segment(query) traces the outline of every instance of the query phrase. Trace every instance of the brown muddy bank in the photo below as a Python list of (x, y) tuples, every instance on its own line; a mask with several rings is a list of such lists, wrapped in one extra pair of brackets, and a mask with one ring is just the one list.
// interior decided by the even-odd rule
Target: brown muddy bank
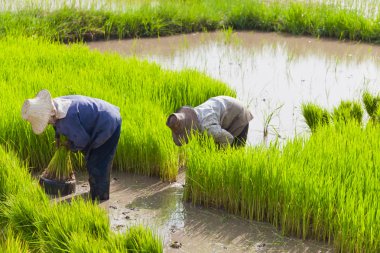
[[(287, 252), (333, 252), (332, 246), (316, 241), (311, 241), (282, 236), (278, 230), (268, 223), (250, 221), (227, 213), (222, 210), (202, 208), (182, 201), (184, 186), (184, 172), (180, 172), (177, 183), (163, 183), (160, 179), (130, 174), (123, 172), (113, 172), (112, 175), (110, 200), (99, 204), (108, 212), (112, 230), (122, 232), (132, 225), (142, 224), (150, 228), (162, 237), (164, 245), (164, 252)], [(86, 197), (89, 190), (86, 173), (78, 173), (76, 195)], [(64, 198), (68, 201), (73, 195)]]

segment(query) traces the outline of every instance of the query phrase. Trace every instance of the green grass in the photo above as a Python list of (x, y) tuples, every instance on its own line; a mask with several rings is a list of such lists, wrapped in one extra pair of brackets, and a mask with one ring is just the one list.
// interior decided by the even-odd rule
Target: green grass
[[(64, 41), (91, 40), (117, 38), (156, 37), (184, 33), (215, 30), (230, 27), (235, 30), (254, 30), (284, 32), (299, 35), (309, 35), (317, 37), (325, 37), (380, 43), (380, 30), (379, 17), (376, 13), (378, 1), (361, 1), (361, 4), (356, 1), (349, 2), (337, 1), (333, 4), (326, 2), (319, 3), (295, 1), (228, 0), (228, 1), (208, 0), (203, 1), (193, 0), (183, 1), (165, 0), (145, 1), (136, 5), (136, 1), (105, 1), (105, 5), (96, 7), (94, 1), (81, 1), (82, 7), (77, 9), (70, 5), (60, 4), (54, 7), (43, 4), (32, 4), (14, 3), (13, 7), (8, 7), (1, 12), (0, 36), (11, 35), (41, 36), (53, 40)], [(112, 2), (115, 2), (112, 9)]]
[(0, 223), (1, 231), (0, 242), (2, 241), (0, 249), (5, 247), (8, 252), (24, 252), (28, 249), (32, 252), (162, 252), (162, 242), (151, 230), (138, 226), (129, 228), (126, 233), (118, 234), (111, 232), (107, 212), (92, 203), (79, 199), (75, 199), (70, 203), (55, 203), (50, 201), (39, 186), (36, 181), (32, 179), (25, 166), (19, 163), (17, 155), (7, 152), (0, 145)]
[(186, 152), (187, 162), (185, 199), (195, 204), (223, 208), (227, 211), (249, 219), (271, 222), (287, 235), (292, 235), (305, 239), (317, 239), (333, 244), (336, 252), (378, 252), (380, 248), (380, 208), (379, 204), (380, 176), (380, 129), (371, 125), (364, 128), (351, 121), (345, 124), (321, 127), (308, 139), (297, 139), (287, 142), (281, 149), (275, 146), (266, 147), (251, 147), (244, 149), (216, 150), (213, 144), (207, 144), (202, 149), (196, 142), (189, 145)]
[[(0, 115), (2, 119), (0, 123), (0, 143), (5, 143), (18, 152), (19, 157), (27, 161), (29, 166), (36, 171), (46, 168), (54, 152), (54, 131), (52, 127), (48, 127), (45, 133), (38, 136), (33, 133), (29, 123), (21, 119), (21, 107), (25, 99), (34, 97), (39, 90), (48, 89), (54, 97), (71, 94), (78, 94), (101, 98), (120, 107), (123, 120), (120, 140), (114, 162), (114, 169), (129, 171), (147, 175), (158, 176), (165, 180), (171, 181), (175, 180), (178, 169), (178, 150), (171, 138), (171, 131), (165, 124), (167, 116), (182, 105), (198, 105), (213, 96), (223, 94), (235, 96), (235, 92), (231, 90), (224, 84), (191, 70), (186, 70), (179, 72), (164, 70), (157, 65), (131, 58), (125, 59), (113, 54), (103, 54), (92, 52), (83, 45), (74, 45), (68, 46), (51, 43), (39, 38), (8, 37), (0, 41), (0, 86), (3, 91), (0, 95), (1, 105)], [(73, 161), (74, 170), (80, 169), (83, 165), (83, 159), (77, 155)]]

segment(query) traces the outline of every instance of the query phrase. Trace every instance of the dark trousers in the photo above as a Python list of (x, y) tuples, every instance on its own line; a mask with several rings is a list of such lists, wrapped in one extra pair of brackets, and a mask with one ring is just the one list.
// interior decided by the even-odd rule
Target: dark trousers
[(110, 175), (113, 159), (115, 154), (119, 139), (120, 135), (120, 124), (113, 134), (104, 144), (97, 148), (90, 151), (86, 161), (87, 168), (89, 175), (90, 192), (92, 200), (98, 199), (99, 200), (109, 200), (110, 182)]
[(241, 147), (245, 146), (247, 138), (249, 126), (249, 124), (247, 124), (239, 135), (239, 136), (234, 137), (234, 139), (232, 145), (233, 146), (237, 147)]

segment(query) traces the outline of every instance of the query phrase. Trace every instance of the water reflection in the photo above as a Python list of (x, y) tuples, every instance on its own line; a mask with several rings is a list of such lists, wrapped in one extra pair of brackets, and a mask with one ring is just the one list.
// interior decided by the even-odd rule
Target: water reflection
[(88, 43), (90, 48), (102, 51), (115, 51), (126, 56), (135, 56), (159, 63), (165, 68), (179, 70), (186, 68), (193, 68), (225, 82), (237, 91), (237, 97), (250, 107), (255, 117), (251, 124), (248, 140), (250, 144), (258, 144), (263, 142), (263, 133), (268, 117), (272, 116), (268, 126), (269, 134), (269, 140), (291, 138), (309, 131), (302, 117), (300, 107), (303, 102), (313, 102), (330, 109), (337, 105), (342, 100), (360, 100), (362, 91), (367, 88), (372, 92), (379, 92), (379, 80), (380, 47), (371, 45), (316, 39), (305, 37), (291, 37), (272, 33), (242, 32), (233, 33), (227, 32), (219, 32), (174, 36), (155, 39), (144, 39)]
[[(332, 246), (313, 240), (304, 240), (283, 236), (280, 231), (268, 223), (251, 221), (228, 213), (222, 210), (192, 205), (183, 201), (183, 197), (185, 174), (181, 171), (178, 177), (178, 182), (169, 184), (163, 182), (158, 178), (149, 177), (127, 173), (119, 171), (113, 171), (111, 177), (111, 192), (109, 201), (102, 202), (99, 206), (107, 211), (109, 216), (111, 230), (123, 233), (131, 226), (138, 225), (143, 225), (150, 228), (162, 239), (164, 246), (164, 252), (269, 252), (333, 252)], [(86, 196), (89, 190), (87, 173), (79, 171), (76, 175), (77, 181), (76, 196)], [(182, 244), (181, 249), (176, 249), (169, 246), (176, 241)], [(69, 195), (66, 201), (70, 201), (73, 196)]]
[[(170, 247), (171, 242), (176, 241), (181, 243), (181, 252), (267, 252), (268, 250), (282, 252), (330, 252), (331, 248), (321, 243), (314, 241), (303, 241), (298, 239), (281, 236), (277, 230), (272, 226), (266, 223), (248, 221), (233, 215), (230, 215), (220, 210), (191, 206), (190, 204), (182, 202), (183, 188), (173, 187), (158, 192), (151, 195), (137, 198), (131, 203), (125, 206), (126, 208), (140, 213), (139, 222), (142, 222), (149, 226), (157, 229), (164, 240), (165, 248), (165, 252), (176, 251)], [(154, 216), (148, 214), (154, 212)]]

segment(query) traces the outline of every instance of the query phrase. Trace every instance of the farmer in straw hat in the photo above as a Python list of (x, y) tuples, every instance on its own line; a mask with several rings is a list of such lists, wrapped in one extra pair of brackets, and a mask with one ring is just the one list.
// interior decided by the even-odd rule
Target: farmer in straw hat
[(52, 99), (51, 94), (46, 90), (41, 90), (34, 98), (25, 100), (22, 109), (22, 118), (29, 121), (35, 134), (41, 134), (46, 128), (48, 124), (53, 125), (56, 133), (56, 142), (58, 146), (63, 144), (59, 144), (59, 136), (62, 135), (66, 136), (68, 140), (64, 145), (74, 152), (79, 151), (83, 152), (85, 155), (86, 164), (89, 175), (90, 192), (92, 199), (105, 200), (109, 199), (110, 179), (110, 172), (112, 163), (119, 139), (121, 127), (121, 120), (119, 108), (105, 101), (99, 99), (77, 95), (63, 96)]
[(234, 98), (227, 96), (217, 96), (209, 99), (201, 105), (194, 107), (184, 106), (180, 108), (174, 113), (170, 114), (167, 120), (166, 124), (172, 131), (173, 142), (180, 147), (183, 143), (188, 143), (188, 137), (192, 131), (201, 132), (201, 133), (205, 131), (214, 138), (215, 142), (223, 146), (229, 145), (236, 146), (244, 146), (246, 143), (249, 123), (253, 118), (251, 113), (241, 102)]

